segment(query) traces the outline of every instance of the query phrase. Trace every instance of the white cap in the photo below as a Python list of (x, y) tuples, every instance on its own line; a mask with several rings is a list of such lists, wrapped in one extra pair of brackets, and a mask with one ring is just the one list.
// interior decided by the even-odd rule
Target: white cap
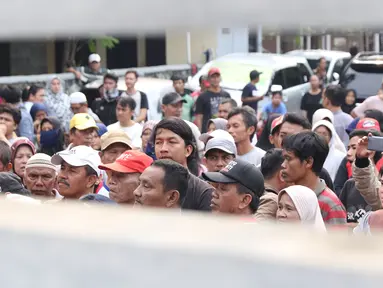
[(64, 161), (70, 165), (76, 167), (80, 167), (88, 165), (95, 171), (96, 171), (98, 176), (100, 176), (100, 171), (98, 167), (101, 164), (101, 160), (99, 156), (98, 152), (87, 146), (81, 145), (73, 148), (69, 150), (66, 150), (59, 152), (52, 156), (51, 162), (56, 165), (61, 165), (63, 161)]
[(101, 62), (101, 58), (99, 54), (91, 54), (90, 56), (89, 54), (88, 62), (90, 63), (95, 62), (99, 62), (97, 63)]
[(80, 104), (87, 103), (87, 99), (85, 95), (81, 92), (75, 92), (70, 95), (70, 104)]
[(230, 141), (235, 144), (234, 138), (230, 135), (230, 133), (226, 131), (221, 129), (216, 129), (218, 130), (215, 130), (210, 133), (205, 133), (200, 136), (199, 139), (206, 144), (210, 139), (217, 137), (226, 139)]
[(220, 150), (233, 155), (237, 156), (237, 150), (236, 146), (234, 142), (226, 138), (220, 137), (214, 137), (207, 142), (204, 154), (206, 155), (207, 152), (214, 149)]
[(271, 92), (274, 93), (281, 92), (283, 91), (283, 87), (280, 85), (272, 85), (270, 89)]

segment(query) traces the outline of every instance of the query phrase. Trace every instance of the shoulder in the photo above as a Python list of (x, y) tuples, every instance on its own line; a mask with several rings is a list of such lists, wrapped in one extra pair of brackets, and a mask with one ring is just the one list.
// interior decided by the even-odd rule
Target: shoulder
[(323, 202), (321, 203), (327, 204), (331, 208), (335, 206), (342, 205), (341, 201), (340, 200), (336, 194), (330, 189), (327, 186), (318, 197), (318, 201)]
[(189, 189), (191, 189), (195, 190), (201, 194), (210, 191), (214, 190), (214, 188), (208, 184), (208, 183), (192, 174), (189, 174)]
[(266, 153), (267, 152), (262, 149), (256, 146), (254, 147), (255, 149), (253, 150), (255, 150), (257, 154), (261, 155), (263, 157)]

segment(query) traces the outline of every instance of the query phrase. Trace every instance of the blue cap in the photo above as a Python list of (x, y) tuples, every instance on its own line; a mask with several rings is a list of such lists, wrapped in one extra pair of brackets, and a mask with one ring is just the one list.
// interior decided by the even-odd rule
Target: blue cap
[(100, 137), (107, 132), (108, 132), (107, 127), (102, 123), (96, 123), (96, 124), (98, 127), (98, 136)]
[(360, 119), (359, 117), (358, 117), (354, 119), (349, 125), (346, 129), (346, 131), (349, 135), (353, 130), (355, 130), (358, 123)]

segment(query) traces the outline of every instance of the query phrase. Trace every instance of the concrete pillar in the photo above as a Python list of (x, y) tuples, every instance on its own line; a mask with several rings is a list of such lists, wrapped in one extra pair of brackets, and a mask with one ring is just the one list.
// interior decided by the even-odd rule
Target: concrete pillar
[(186, 46), (187, 50), (186, 48), (187, 58), (187, 63), (190, 64), (192, 63), (191, 56), (191, 34), (192, 33), (188, 32), (186, 34)]
[(105, 46), (103, 45), (101, 40), (96, 40), (96, 53), (100, 55), (101, 59), (101, 66), (103, 67), (107, 67), (107, 50)]
[(263, 30), (262, 25), (260, 25), (258, 26), (257, 35), (257, 52), (262, 53), (263, 51)]
[(138, 62), (137, 60), (138, 66), (139, 67), (145, 67), (146, 65), (146, 37), (144, 36), (139, 36), (137, 39), (137, 56)]
[(299, 42), (300, 47), (299, 48), (303, 50), (304, 48), (305, 50), (304, 43), (304, 36), (300, 36), (300, 42), (299, 40), (300, 44)]
[(281, 37), (278, 33), (278, 35), (276, 35), (276, 52), (277, 54), (281, 54)]
[(326, 50), (331, 50), (332, 48), (332, 41), (331, 36), (332, 35), (328, 34), (326, 36)]
[[(46, 43), (46, 49), (47, 55), (46, 53), (47, 59), (46, 57), (47, 65), (47, 73), (50, 74), (56, 73), (56, 65), (55, 50), (55, 40), (51, 40)], [(57, 71), (58, 72), (64, 72), (62, 71)], [(64, 69), (66, 68), (64, 67), (63, 67)]]
[(375, 33), (374, 36), (374, 51), (376, 52), (380, 52), (380, 35), (379, 33)]
[(307, 35), (309, 36), (306, 36), (306, 49), (309, 50), (311, 49), (311, 35)]
[(322, 49), (326, 49), (326, 37), (327, 36), (323, 35), (321, 37), (321, 45)]

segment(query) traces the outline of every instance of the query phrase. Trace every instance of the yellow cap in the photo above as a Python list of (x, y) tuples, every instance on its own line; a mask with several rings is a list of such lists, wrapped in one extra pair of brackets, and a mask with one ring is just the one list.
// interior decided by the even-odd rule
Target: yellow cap
[(95, 121), (89, 114), (85, 113), (77, 113), (79, 114), (75, 114), (70, 121), (70, 129), (75, 128), (79, 130), (85, 130), (90, 128), (94, 128), (98, 130), (98, 126), (97, 126)]

